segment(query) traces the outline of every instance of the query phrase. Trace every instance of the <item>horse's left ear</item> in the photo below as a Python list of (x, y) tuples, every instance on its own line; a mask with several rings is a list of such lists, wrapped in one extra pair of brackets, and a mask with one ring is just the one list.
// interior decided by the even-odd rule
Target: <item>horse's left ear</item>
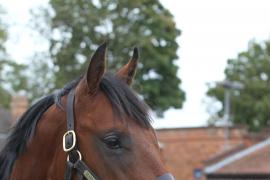
[(91, 94), (96, 92), (98, 88), (105, 71), (105, 63), (107, 44), (105, 43), (101, 45), (100, 45), (95, 52), (92, 57), (87, 71), (86, 76), (88, 88), (89, 93)]
[(137, 65), (139, 57), (139, 54), (138, 49), (136, 46), (133, 51), (133, 53), (132, 57), (127, 64), (122, 67), (117, 73), (117, 76), (124, 81), (129, 85), (131, 84), (134, 76), (136, 72)]

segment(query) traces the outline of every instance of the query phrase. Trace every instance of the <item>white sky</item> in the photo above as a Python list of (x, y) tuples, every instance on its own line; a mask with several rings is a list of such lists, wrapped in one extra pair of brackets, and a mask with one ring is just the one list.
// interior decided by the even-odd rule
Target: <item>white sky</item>
[[(223, 72), (228, 58), (232, 58), (236, 57), (237, 53), (246, 50), (249, 41), (253, 39), (260, 40), (267, 40), (270, 36), (270, 0), (228, 0), (224, 1), (210, 0), (161, 0), (162, 4), (171, 11), (175, 18), (177, 26), (183, 32), (178, 40), (180, 47), (178, 51), (179, 59), (178, 64), (180, 69), (178, 74), (182, 81), (182, 88), (185, 90), (187, 99), (182, 110), (170, 110), (164, 114), (166, 121), (162, 120), (157, 120), (154, 124), (155, 128), (168, 127), (185, 127), (205, 125), (209, 115), (206, 113), (206, 100), (205, 93), (207, 89), (206, 83), (219, 81), (223, 80), (224, 76)], [(12, 15), (10, 22), (18, 24), (11, 28), (12, 38), (8, 43), (8, 51), (12, 57), (19, 61), (23, 61), (32, 54), (33, 50), (38, 51), (44, 50), (47, 46), (38, 43), (33, 34), (29, 35), (30, 31), (25, 26), (30, 17), (28, 13), (29, 8), (37, 6), (42, 2), (46, 2), (46, 0), (29, 0), (25, 1), (19, 0), (0, 0), (1, 4), (8, 8), (8, 12)]]

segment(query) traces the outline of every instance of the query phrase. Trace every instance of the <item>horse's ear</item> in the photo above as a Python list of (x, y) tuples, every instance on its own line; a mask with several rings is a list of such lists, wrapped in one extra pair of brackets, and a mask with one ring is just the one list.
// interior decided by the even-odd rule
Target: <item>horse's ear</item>
[(105, 59), (106, 55), (107, 45), (105, 42), (104, 44), (100, 45), (95, 52), (91, 58), (90, 64), (89, 65), (86, 76), (89, 93), (94, 93), (96, 92), (98, 88), (105, 71)]
[(131, 84), (136, 71), (137, 66), (138, 62), (139, 56), (138, 48), (136, 46), (133, 51), (133, 53), (132, 57), (127, 64), (122, 67), (117, 73), (117, 76), (124, 81), (129, 85)]

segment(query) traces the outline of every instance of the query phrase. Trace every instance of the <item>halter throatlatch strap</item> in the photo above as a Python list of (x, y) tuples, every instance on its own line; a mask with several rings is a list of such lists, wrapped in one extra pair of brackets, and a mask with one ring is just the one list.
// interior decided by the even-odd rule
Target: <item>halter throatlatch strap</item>
[(67, 119), (67, 130), (65, 134), (63, 136), (63, 147), (64, 151), (68, 154), (67, 161), (65, 176), (65, 180), (71, 180), (73, 176), (73, 171), (76, 170), (78, 175), (79, 176), (81, 180), (85, 179), (90, 180), (98, 180), (97, 176), (90, 169), (82, 160), (82, 156), (79, 150), (78, 149), (76, 141), (76, 135), (74, 125), (74, 108), (73, 110), (74, 105), (75, 93), (75, 89), (72, 89), (68, 94), (66, 111)]

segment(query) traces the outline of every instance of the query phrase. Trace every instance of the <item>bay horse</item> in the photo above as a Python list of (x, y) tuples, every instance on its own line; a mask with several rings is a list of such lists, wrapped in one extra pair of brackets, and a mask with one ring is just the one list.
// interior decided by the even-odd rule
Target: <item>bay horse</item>
[(68, 84), (63, 88), (43, 98), (30, 107), (22, 116), (18, 121), (8, 139), (0, 155), (0, 179), (3, 180), (67, 180), (76, 179), (99, 180), (173, 180), (174, 178), (166, 169), (162, 161), (161, 154), (155, 132), (151, 125), (151, 119), (148, 112), (149, 108), (133, 91), (130, 87), (137, 66), (139, 54), (137, 48), (134, 48), (133, 55), (127, 64), (120, 69), (115, 75), (110, 73), (105, 72), (105, 63), (107, 45), (105, 43), (99, 46), (91, 58), (88, 68), (85, 74)]

